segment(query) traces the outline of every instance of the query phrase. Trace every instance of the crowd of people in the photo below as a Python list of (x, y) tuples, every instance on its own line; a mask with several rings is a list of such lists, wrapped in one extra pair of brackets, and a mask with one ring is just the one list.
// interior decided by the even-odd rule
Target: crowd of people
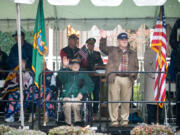
[[(3, 102), (2, 107), (1, 105), (1, 110), (4, 110), (5, 117), (5, 121), (8, 122), (13, 122), (15, 121), (14, 117), (16, 113), (19, 113), (20, 109), (20, 104), (19, 102), (15, 102), (14, 100), (18, 101), (20, 99), (19, 84), (19, 72), (17, 72), (19, 68), (18, 61), (18, 47), (17, 42), (18, 40), (17, 35), (17, 31), (16, 33), (12, 35), (16, 43), (13, 46), (10, 51), (10, 53), (8, 57), (6, 53), (2, 52), (1, 66), (0, 69), (3, 70), (8, 70), (13, 71), (8, 73), (1, 72), (1, 80), (4, 79), (5, 81), (4, 88), (1, 90), (0, 95), (0, 99), (6, 100), (10, 100), (6, 103)], [(21, 32), (22, 54), (22, 66), (23, 74), (22, 72), (23, 86), (23, 99), (25, 100), (25, 104), (24, 106), (26, 109), (29, 114), (30, 112), (29, 120), (27, 121), (32, 122), (32, 104), (34, 107), (35, 112), (36, 110), (36, 106), (43, 106), (44, 81), (42, 81), (42, 86), (40, 91), (40, 95), (41, 101), (39, 105), (38, 101), (39, 93), (39, 89), (35, 86), (33, 81), (34, 75), (34, 74), (31, 69), (32, 63), (32, 45), (26, 42), (25, 39), (25, 33)], [(53, 99), (53, 91), (55, 90), (56, 84), (56, 80), (52, 72), (50, 72), (46, 67), (45, 80), (45, 100), (49, 101)], [(54, 106), (54, 104), (50, 103), (46, 103), (45, 108), (46, 106), (46, 113), (45, 111), (47, 117), (55, 117)], [(34, 100), (35, 104), (28, 101), (31, 101)], [(19, 118), (19, 122), (21, 120), (20, 116)]]
[[(78, 48), (79, 38), (74, 33), (68, 37), (68, 45), (60, 51), (60, 55), (62, 63), (56, 79), (52, 72), (48, 72), (48, 67), (46, 67), (45, 82), (45, 87), (42, 83), (42, 88), (40, 91), (40, 95), (41, 103), (37, 102), (39, 98), (39, 89), (34, 84), (33, 79), (34, 75), (31, 71), (32, 55), (32, 46), (24, 40), (26, 35), (21, 31), (22, 39), (21, 38), (22, 46), (22, 58), (23, 80), (23, 97), (25, 101), (34, 99), (36, 109), (36, 106), (43, 106), (43, 93), (45, 88), (45, 99), (48, 101), (54, 99), (54, 94), (56, 90), (56, 85), (57, 83), (61, 85), (61, 100), (64, 101), (63, 108), (65, 119), (65, 123), (70, 126), (74, 123), (78, 123), (82, 121), (80, 111), (82, 103), (78, 102), (71, 103), (65, 101), (81, 101), (87, 95), (93, 95), (92, 101), (99, 101), (100, 89), (100, 77), (86, 72), (79, 72), (82, 71), (95, 71), (97, 66), (103, 66), (103, 61), (100, 52), (93, 50), (97, 39), (93, 38), (87, 39), (86, 43), (82, 48)], [(105, 33), (101, 34), (100, 45), (100, 51), (108, 56), (108, 63), (106, 66), (106, 75), (109, 74), (108, 83), (109, 81), (108, 94), (108, 102), (121, 101), (130, 101), (132, 94), (132, 86), (137, 77), (137, 73), (126, 73), (129, 71), (138, 71), (138, 65), (137, 52), (131, 49), (128, 40), (128, 34), (123, 32), (117, 36), (117, 40), (118, 46), (107, 45), (107, 37)], [(19, 76), (18, 72), (11, 72), (8, 74), (1, 73), (1, 79), (5, 79), (5, 84), (3, 90), (0, 94), (0, 98), (10, 100), (4, 105), (5, 119), (6, 122), (14, 122), (14, 115), (19, 112), (20, 106), (19, 102), (15, 102), (12, 100), (19, 100), (20, 95), (19, 92)], [(111, 122), (111, 126), (117, 127), (118, 126), (127, 126), (129, 121), (129, 103), (115, 103), (108, 103), (109, 115)], [(1, 61), (0, 62), (0, 69), (7, 70), (7, 69), (11, 70), (18, 71), (18, 57), (17, 34), (16, 32), (13, 36), (16, 42), (16, 44), (11, 49), (9, 56), (5, 53), (1, 51), (0, 54)], [(180, 39), (176, 38), (177, 32), (180, 28), (180, 21), (178, 20), (173, 28), (170, 40), (170, 44), (175, 51), (175, 70), (177, 74), (180, 71), (179, 60)], [(155, 63), (155, 56), (149, 47), (149, 52), (147, 48), (145, 55), (145, 70), (154, 70), (152, 59)], [(46, 117), (55, 117), (55, 108), (53, 103), (47, 102), (45, 106), (46, 108)], [(152, 113), (154, 106), (150, 104), (147, 105), (149, 123), (156, 122)], [(146, 89), (151, 89), (151, 93), (153, 92), (152, 82), (154, 81), (154, 77), (152, 74), (148, 74), (146, 79), (148, 88)], [(96, 114), (99, 110), (99, 103), (93, 103), (93, 114)], [(25, 102), (25, 108), (32, 114), (31, 106), (32, 106), (31, 102)], [(74, 111), (74, 122), (72, 122), (71, 111)], [(29, 122), (32, 122), (32, 115), (30, 115)], [(148, 97), (153, 94), (146, 94)], [(116, 73), (108, 74), (111, 72), (115, 72)]]
[[(46, 91), (46, 100), (50, 100), (53, 99), (53, 94), (55, 90), (56, 85), (56, 81), (60, 81), (62, 86), (61, 100), (66, 101), (80, 101), (88, 94), (93, 94), (93, 101), (99, 101), (100, 87), (100, 76), (93, 76), (92, 74), (77, 72), (80, 71), (95, 71), (97, 65), (102, 67), (103, 63), (100, 52), (94, 50), (94, 47), (96, 40), (95, 38), (90, 38), (86, 41), (86, 45), (80, 49), (78, 48), (79, 38), (73, 34), (68, 37), (68, 46), (62, 49), (60, 53), (62, 64), (60, 71), (58, 72), (57, 79), (55, 79), (52, 73), (46, 72), (46, 79), (45, 83)], [(100, 41), (100, 50), (105, 54), (109, 56), (109, 63), (107, 66), (107, 73), (113, 71), (125, 72), (128, 71), (138, 71), (138, 64), (137, 57), (136, 53), (129, 48), (128, 40), (128, 36), (125, 32), (118, 35), (117, 39), (119, 46), (117, 47), (108, 47), (106, 43), (106, 39), (104, 36)], [(1, 93), (1, 98), (6, 100), (12, 101), (5, 104), (4, 110), (6, 115), (5, 122), (14, 122), (14, 117), (15, 113), (19, 112), (20, 108), (19, 102), (12, 102), (15, 100), (19, 100), (20, 96), (19, 91), (19, 76), (18, 72), (10, 72), (5, 79), (5, 83), (3, 91)], [(32, 57), (32, 46), (24, 40), (26, 35), (21, 31), (22, 39), (22, 63), (24, 72), (23, 73), (23, 95), (24, 100), (32, 100), (34, 97), (35, 103), (38, 98), (38, 88), (34, 84), (32, 80), (33, 76), (32, 72), (27, 71), (31, 69)], [(124, 73), (122, 74), (115, 74), (110, 77), (109, 82), (111, 82), (109, 89), (109, 100), (112, 101), (121, 100), (125, 100), (129, 101), (131, 97), (131, 90), (133, 81), (136, 79), (137, 74), (128, 74)], [(81, 122), (80, 109), (81, 103), (72, 103), (64, 102), (63, 107), (65, 117), (65, 121), (67, 125), (72, 125), (71, 114), (71, 109), (74, 113), (74, 122), (77, 123)], [(13, 46), (7, 59), (8, 68), (17, 71), (18, 69), (18, 56), (17, 37), (17, 33), (13, 34), (16, 44)], [(113, 126), (117, 126), (118, 122), (118, 114), (119, 104), (109, 104), (109, 112), (111, 121)], [(128, 125), (129, 108), (129, 104), (127, 103), (121, 105), (121, 125)], [(55, 110), (54, 109), (54, 104), (46, 103), (46, 117), (54, 117)], [(99, 104), (94, 102), (93, 108), (93, 112), (95, 115), (98, 111)], [(25, 107), (31, 113), (31, 102), (25, 102)], [(40, 90), (40, 98), (43, 99), (43, 84), (42, 86), (42, 90)], [(42, 106), (42, 101), (40, 105), (36, 102), (35, 106)], [(29, 122), (33, 121), (32, 120), (32, 115), (30, 115)], [(73, 72), (66, 72), (71, 71)]]

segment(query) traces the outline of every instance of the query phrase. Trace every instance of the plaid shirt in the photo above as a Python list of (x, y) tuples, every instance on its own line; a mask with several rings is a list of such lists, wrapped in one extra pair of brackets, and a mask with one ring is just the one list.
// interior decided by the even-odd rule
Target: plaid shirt
[(120, 57), (119, 71), (125, 72), (128, 71), (128, 54), (126, 50), (124, 53), (123, 51), (123, 54), (121, 58)]
[[(119, 71), (122, 69), (119, 69), (121, 60), (123, 53), (121, 49), (117, 46), (118, 47), (111, 46), (107, 46), (107, 39), (105, 38), (101, 38), (100, 43), (100, 49), (104, 54), (108, 55), (108, 63), (106, 67), (106, 75), (111, 72)], [(138, 71), (138, 66), (137, 53), (129, 48), (127, 48), (127, 50), (128, 60), (125, 61), (128, 61), (128, 71)], [(137, 73), (128, 73), (128, 75), (119, 75), (118, 73), (118, 75), (123, 77), (127, 76), (128, 77), (133, 81), (136, 79), (137, 75)], [(111, 83), (113, 83), (115, 78), (117, 74), (111, 74), (108, 81)]]

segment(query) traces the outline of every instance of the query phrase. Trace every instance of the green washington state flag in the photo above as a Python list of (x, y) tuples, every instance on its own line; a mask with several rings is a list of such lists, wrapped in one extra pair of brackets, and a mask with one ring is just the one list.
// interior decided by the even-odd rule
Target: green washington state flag
[(47, 46), (46, 41), (46, 37), (45, 26), (44, 19), (43, 4), (43, 0), (39, 0), (39, 2), (37, 12), (35, 26), (34, 31), (33, 48), (32, 66), (32, 68), (33, 72), (34, 70), (35, 76), (35, 84), (39, 89), (38, 82), (39, 76), (40, 74), (43, 70), (43, 61), (44, 53), (47, 49), (46, 44)]

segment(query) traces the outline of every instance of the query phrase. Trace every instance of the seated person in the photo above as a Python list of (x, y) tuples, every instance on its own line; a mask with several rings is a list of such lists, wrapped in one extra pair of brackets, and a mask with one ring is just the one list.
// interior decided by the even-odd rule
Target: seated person
[[(80, 73), (78, 72), (80, 68), (80, 61), (77, 59), (72, 59), (69, 66), (69, 59), (66, 58), (68, 57), (63, 57), (63, 66), (58, 74), (58, 81), (59, 79), (62, 83), (63, 85), (62, 98), (60, 98), (64, 101), (78, 101), (82, 100), (83, 96), (86, 94), (87, 94), (91, 93), (94, 88), (94, 84), (90, 77), (89, 77), (87, 73)], [(65, 119), (66, 124), (70, 125), (72, 124), (71, 117), (71, 110), (73, 110), (74, 114), (74, 122), (77, 123), (81, 121), (80, 113), (80, 109), (81, 103), (72, 103), (68, 102), (63, 104)], [(61, 72), (63, 71), (74, 71), (72, 72)]]
[[(0, 49), (0, 70), (8, 70), (8, 57), (6, 53), (1, 50), (1, 46)], [(0, 80), (4, 80), (6, 78), (7, 74), (6, 72), (0, 72)]]
[[(55, 90), (56, 82), (55, 78), (53, 74), (53, 72), (47, 72), (51, 70), (48, 70), (46, 67), (45, 78), (45, 90), (46, 88), (45, 95), (45, 100), (48, 101), (52, 100), (54, 98), (53, 91)], [(54, 108), (54, 104), (49, 102), (47, 102), (46, 105), (46, 117), (55, 117)], [(43, 99), (44, 90), (43, 85), (41, 92), (41, 99)], [(43, 106), (43, 101), (41, 100), (42, 101), (41, 103)]]
[[(6, 115), (5, 121), (8, 122), (14, 122), (14, 114), (20, 110), (20, 103), (18, 102), (13, 102), (15, 100), (19, 100), (20, 99), (19, 82), (19, 73), (17, 72), (12, 72), (11, 74), (10, 72), (5, 81), (4, 91), (1, 93), (2, 99), (6, 97), (7, 97), (7, 100), (12, 101), (12, 102), (7, 102), (7, 103), (5, 107), (5, 117)], [(29, 91), (29, 87), (33, 84), (33, 78), (30, 72), (26, 71), (22, 73), (23, 85), (23, 94), (25, 99), (25, 94), (26, 96)], [(26, 62), (23, 58), (22, 63), (22, 70), (25, 70)]]
[[(46, 88), (45, 95), (45, 100), (48, 101), (52, 100), (54, 98), (53, 91), (54, 91), (56, 86), (56, 82), (55, 78), (52, 71), (51, 73), (50, 70), (46, 68), (45, 71), (46, 71), (45, 74), (45, 90)], [(54, 106), (54, 104), (49, 102), (46, 102), (46, 106), (45, 104), (46, 109), (44, 110), (46, 110), (46, 114), (45, 114), (47, 118), (46, 121), (47, 119), (46, 123), (47, 122), (49, 117), (55, 117)], [(44, 89), (44, 82), (42, 79), (42, 83), (40, 97), (41, 99), (40, 106), (43, 107)], [(36, 103), (37, 106), (38, 104), (38, 99), (39, 95), (38, 91), (39, 92), (38, 88), (34, 85), (35, 88), (34, 99)], [(29, 90), (29, 94), (27, 96), (27, 100), (32, 100), (33, 96), (32, 97), (33, 93), (33, 88), (30, 88)], [(29, 121), (27, 122), (32, 122), (32, 113), (29, 118)], [(27, 105), (30, 106), (30, 108), (31, 109), (31, 105)], [(30, 114), (32, 111), (30, 110)]]
[[(9, 68), (8, 69), (8, 64), (7, 60), (8, 58), (7, 54), (3, 51), (1, 50), (1, 46), (0, 48), (0, 70), (8, 70)], [(0, 94), (1, 92), (2, 90), (3, 92), (4, 81), (8, 74), (8, 72), (4, 72), (0, 71), (0, 82), (1, 80), (0, 85)], [(4, 110), (4, 108), (5, 102), (0, 102), (0, 111)]]

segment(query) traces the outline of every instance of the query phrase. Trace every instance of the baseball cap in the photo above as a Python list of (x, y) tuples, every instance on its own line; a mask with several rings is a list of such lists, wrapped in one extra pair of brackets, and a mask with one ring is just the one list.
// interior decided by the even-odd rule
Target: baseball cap
[(128, 39), (128, 35), (125, 33), (120, 33), (117, 37), (118, 40), (127, 39)]
[[(12, 36), (13, 37), (17, 36), (18, 32), (17, 34), (17, 30)], [(25, 33), (21, 31), (21, 36), (25, 36)]]

